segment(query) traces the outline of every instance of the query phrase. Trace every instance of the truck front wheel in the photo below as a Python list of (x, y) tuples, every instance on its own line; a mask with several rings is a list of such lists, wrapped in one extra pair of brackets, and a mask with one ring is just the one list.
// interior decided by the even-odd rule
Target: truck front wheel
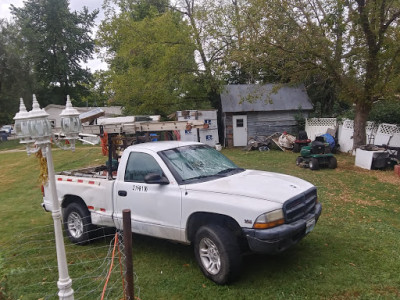
[(70, 241), (76, 244), (80, 244), (82, 245), (88, 243), (90, 239), (90, 232), (91, 224), (89, 212), (84, 208), (80, 205), (76, 203), (70, 203), (65, 209), (63, 213), (64, 225), (65, 230)]
[(241, 254), (239, 245), (237, 239), (232, 232), (218, 225), (208, 225), (200, 227), (195, 236), (194, 248), (196, 259), (204, 275), (213, 281), (218, 284), (225, 284), (231, 281), (237, 277), (240, 271), (241, 263)]

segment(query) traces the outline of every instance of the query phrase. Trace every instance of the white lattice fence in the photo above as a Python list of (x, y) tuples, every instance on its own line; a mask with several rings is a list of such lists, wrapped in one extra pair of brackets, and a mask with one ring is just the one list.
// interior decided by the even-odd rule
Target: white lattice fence
[(390, 141), (389, 145), (392, 146), (396, 147), (400, 147), (400, 127), (399, 124), (393, 132), (393, 135)]
[(337, 124), (337, 119), (335, 118), (307, 118), (306, 121), (305, 128), (305, 132), (306, 130), (309, 139), (314, 140), (316, 136), (318, 136), (326, 133), (328, 129), (334, 129), (335, 131)]
[[(337, 125), (339, 129), (338, 140), (341, 152), (351, 152), (353, 148), (354, 120), (344, 119), (342, 123), (339, 127), (335, 118), (311, 118), (306, 120), (306, 124), (305, 129), (309, 138), (313, 141), (317, 135), (318, 136), (326, 133), (328, 129), (335, 129)], [(400, 126), (398, 125), (382, 123), (383, 124), (377, 124), (373, 122), (367, 122), (366, 131), (366, 143), (369, 144), (380, 145), (385, 144), (396, 147), (400, 147)]]
[(399, 126), (393, 124), (389, 124), (383, 123), (381, 124), (380, 124), (376, 134), (374, 144), (377, 145), (382, 145), (384, 144), (392, 146), (400, 146), (400, 131)]

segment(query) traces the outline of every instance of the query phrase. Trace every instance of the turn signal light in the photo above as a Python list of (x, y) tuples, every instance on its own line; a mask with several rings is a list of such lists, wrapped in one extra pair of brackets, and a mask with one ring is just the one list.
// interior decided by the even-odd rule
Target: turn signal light
[(253, 227), (253, 228), (258, 229), (266, 229), (278, 226), (279, 225), (281, 225), (285, 223), (285, 221), (284, 219), (280, 219), (271, 222), (265, 223), (255, 223)]

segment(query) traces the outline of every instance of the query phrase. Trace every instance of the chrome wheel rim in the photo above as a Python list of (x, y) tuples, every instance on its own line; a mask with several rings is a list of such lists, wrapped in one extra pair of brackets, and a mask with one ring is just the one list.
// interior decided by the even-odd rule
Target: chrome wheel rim
[(83, 222), (81, 217), (78, 213), (74, 212), (72, 212), (68, 217), (68, 229), (72, 237), (77, 238), (81, 237), (83, 233)]
[(199, 247), (199, 251), (200, 257), (202, 264), (205, 268), (210, 274), (214, 275), (218, 274), (221, 268), (221, 258), (217, 247), (213, 241), (208, 238), (203, 238), (200, 242)]

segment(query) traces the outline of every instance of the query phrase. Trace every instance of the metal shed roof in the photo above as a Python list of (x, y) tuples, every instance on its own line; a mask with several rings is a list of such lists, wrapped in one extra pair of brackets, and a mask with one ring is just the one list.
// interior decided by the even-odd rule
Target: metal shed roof
[(260, 85), (245, 85), (227, 85), (221, 94), (222, 110), (224, 112), (238, 112), (261, 111), (279, 111), (296, 110), (300, 108), (303, 110), (312, 110), (313, 107), (304, 86), (299, 86), (295, 87), (285, 86), (280, 87), (277, 85), (272, 84)]

